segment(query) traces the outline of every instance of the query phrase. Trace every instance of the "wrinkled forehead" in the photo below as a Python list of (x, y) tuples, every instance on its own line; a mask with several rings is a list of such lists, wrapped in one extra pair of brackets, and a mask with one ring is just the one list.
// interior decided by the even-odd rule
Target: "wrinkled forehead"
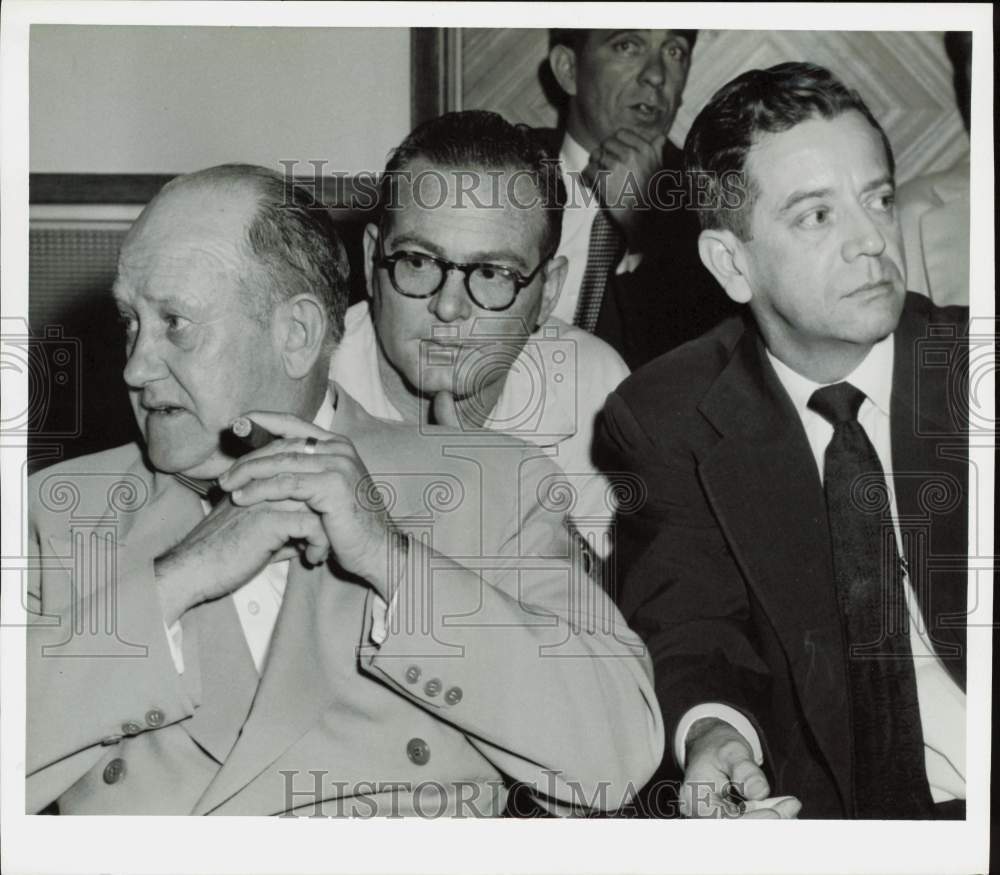
[(691, 49), (689, 38), (678, 30), (666, 29), (593, 29), (588, 31), (583, 43), (584, 51), (592, 50), (610, 41), (619, 35), (629, 33), (640, 35), (650, 44), (654, 46), (661, 46), (669, 42), (676, 41), (682, 43), (686, 48)]
[(247, 224), (253, 213), (255, 198), (249, 193), (214, 193), (208, 189), (192, 188), (191, 190), (165, 191), (150, 203), (131, 228), (123, 244), (119, 257), (115, 291), (116, 298), (144, 292), (154, 286), (158, 292), (170, 287), (180, 290), (202, 278), (201, 285), (210, 286), (207, 280), (240, 276), (249, 256), (245, 238)]

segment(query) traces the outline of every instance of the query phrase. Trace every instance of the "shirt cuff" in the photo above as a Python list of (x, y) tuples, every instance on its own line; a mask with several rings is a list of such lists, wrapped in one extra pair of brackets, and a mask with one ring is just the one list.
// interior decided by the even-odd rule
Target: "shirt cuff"
[(683, 769), (685, 762), (687, 735), (694, 723), (700, 719), (712, 717), (719, 719), (731, 725), (748, 743), (752, 750), (755, 762), (760, 767), (763, 763), (763, 754), (759, 736), (750, 721), (738, 710), (720, 703), (704, 703), (688, 710), (681, 719), (674, 736), (674, 754), (677, 762)]
[(396, 612), (398, 589), (393, 594), (388, 606), (381, 596), (375, 594), (372, 603), (372, 623), (370, 637), (374, 645), (381, 646), (387, 638), (390, 620)]
[(632, 273), (638, 268), (642, 261), (644, 254), (640, 252), (636, 253), (626, 252), (622, 259), (619, 263), (616, 270), (616, 275), (620, 275), (626, 273)]
[(177, 620), (169, 627), (164, 621), (164, 625), (171, 656), (177, 671), (180, 675), (184, 673), (183, 645), (183, 629), (179, 620)]

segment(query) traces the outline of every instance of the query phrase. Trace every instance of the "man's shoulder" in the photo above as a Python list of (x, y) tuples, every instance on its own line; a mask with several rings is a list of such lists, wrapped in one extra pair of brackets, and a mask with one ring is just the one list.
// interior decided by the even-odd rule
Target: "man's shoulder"
[[(897, 333), (901, 329), (918, 340), (922, 337), (933, 336), (942, 339), (953, 334), (953, 339), (959, 340), (964, 333), (964, 327), (969, 323), (969, 307), (965, 305), (951, 305), (941, 306), (936, 304), (927, 296), (914, 292), (907, 292), (903, 312)], [(950, 326), (953, 330), (944, 330)]]
[(745, 320), (739, 315), (728, 318), (706, 333), (660, 356), (636, 370), (614, 392), (634, 411), (651, 410), (662, 410), (679, 413), (696, 409), (731, 359), (736, 345), (747, 330)]
[(531, 335), (531, 340), (540, 343), (559, 342), (571, 348), (575, 361), (578, 376), (587, 381), (584, 385), (587, 391), (591, 392), (595, 385), (599, 387), (608, 386), (614, 389), (630, 372), (622, 356), (607, 342), (591, 333), (553, 316)]
[(51, 465), (32, 474), (27, 481), (30, 508), (32, 513), (49, 511), (64, 512), (69, 504), (78, 503), (84, 493), (101, 493), (111, 502), (117, 497), (128, 503), (130, 494), (140, 488), (138, 483), (148, 481), (150, 474), (144, 463), (142, 450), (135, 442), (104, 451), (76, 457)]

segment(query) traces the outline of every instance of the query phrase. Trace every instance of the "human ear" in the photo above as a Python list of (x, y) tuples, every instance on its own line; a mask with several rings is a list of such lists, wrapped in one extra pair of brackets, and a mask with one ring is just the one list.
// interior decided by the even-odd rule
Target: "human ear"
[(551, 315), (558, 301), (566, 278), (568, 267), (568, 259), (564, 256), (559, 256), (550, 260), (543, 270), (543, 286), (539, 311), (536, 328), (544, 323)]
[(366, 291), (369, 297), (373, 297), (373, 285), (375, 270), (374, 260), (376, 256), (379, 236), (379, 230), (377, 224), (370, 223), (365, 227), (363, 238), (364, 267), (366, 282)]
[(745, 244), (731, 231), (724, 229), (706, 229), (701, 231), (698, 241), (699, 254), (703, 263), (723, 288), (728, 296), (737, 303), (748, 303), (752, 296), (752, 291), (746, 271), (746, 263), (744, 250)]
[(327, 340), (329, 323), (326, 311), (319, 299), (309, 294), (299, 294), (283, 304), (284, 318), (275, 320), (275, 325), (280, 327), (283, 335), (280, 339), (285, 370), (290, 378), (299, 379), (309, 374), (323, 351)]
[(574, 50), (567, 46), (559, 44), (552, 47), (549, 53), (549, 65), (555, 79), (564, 92), (571, 97), (576, 95), (577, 91), (576, 72), (576, 59)]

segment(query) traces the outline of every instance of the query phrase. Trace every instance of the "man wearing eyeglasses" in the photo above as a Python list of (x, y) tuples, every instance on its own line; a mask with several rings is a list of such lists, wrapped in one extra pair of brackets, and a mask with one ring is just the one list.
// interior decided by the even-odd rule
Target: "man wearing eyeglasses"
[(569, 477), (572, 517), (592, 553), (608, 555), (607, 532), (613, 506), (606, 480), (594, 470), (590, 453), (594, 419), (608, 393), (629, 373), (625, 363), (609, 344), (552, 316), (566, 275), (567, 258), (554, 256), (560, 241), (565, 189), (557, 162), (550, 160), (535, 132), (511, 125), (495, 113), (469, 111), (441, 116), (415, 129), (392, 154), (382, 181), (380, 222), (367, 226), (364, 242), (368, 299), (347, 311), (345, 338), (332, 359), (331, 375), (373, 414), (383, 418), (507, 432), (547, 449)]

